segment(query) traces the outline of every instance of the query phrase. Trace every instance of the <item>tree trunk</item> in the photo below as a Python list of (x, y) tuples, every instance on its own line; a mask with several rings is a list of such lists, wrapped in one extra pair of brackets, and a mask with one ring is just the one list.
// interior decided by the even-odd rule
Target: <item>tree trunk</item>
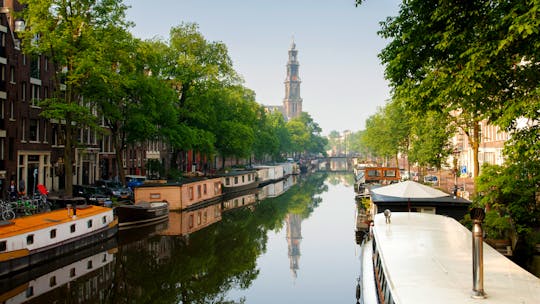
[(72, 145), (73, 147), (72, 140), (72, 128), (70, 119), (66, 118), (66, 123), (65, 134), (66, 132), (65, 141), (64, 153), (65, 181), (65, 195), (70, 198), (73, 194), (72, 190), (73, 186), (73, 152)]
[(126, 184), (125, 173), (123, 169), (123, 153), (122, 145), (119, 141), (117, 137), (118, 136), (113, 136), (113, 144), (115, 148), (116, 162), (117, 170), (118, 170), (117, 174), (118, 174), (120, 180), (125, 187)]
[[(471, 145), (473, 150), (473, 175), (475, 178), (478, 177), (479, 173), (479, 155), (480, 135), (480, 127), (479, 123), (475, 123), (473, 127), (473, 137)], [(474, 183), (474, 193), (476, 193), (476, 183)]]

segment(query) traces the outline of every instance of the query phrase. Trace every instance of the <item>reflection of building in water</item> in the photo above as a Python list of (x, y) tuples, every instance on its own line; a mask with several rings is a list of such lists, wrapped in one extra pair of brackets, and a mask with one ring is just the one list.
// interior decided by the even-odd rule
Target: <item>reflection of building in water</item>
[(189, 235), (189, 234), (209, 226), (217, 222), (221, 221), (222, 218), (221, 203), (207, 206), (193, 210), (178, 212), (169, 212), (169, 223), (167, 229), (158, 233), (161, 235)]
[(256, 192), (259, 190), (255, 189), (253, 190), (255, 191), (249, 191), (248, 193), (226, 200), (222, 202), (222, 206), (223, 212), (233, 209), (240, 208), (246, 206), (252, 205), (257, 202)]
[(66, 302), (83, 303), (94, 303), (103, 302), (110, 287), (114, 279), (115, 255), (118, 250), (114, 249), (101, 252), (97, 254), (87, 257), (63, 267), (57, 269), (21, 285), (17, 288), (1, 295), (0, 296), (2, 303), (21, 303), (25, 302), (42, 303), (49, 303), (58, 302), (58, 299), (64, 298)]
[(281, 195), (287, 191), (292, 186), (297, 183), (298, 176), (294, 175), (289, 175), (286, 179), (278, 181), (278, 182), (266, 185), (259, 189), (257, 196), (258, 200), (263, 200), (267, 198), (272, 198), (277, 197)]
[(288, 248), (288, 254), (290, 262), (290, 268), (294, 279), (297, 277), (297, 270), (299, 269), (300, 249), (300, 242), (302, 238), (301, 233), (301, 223), (302, 219), (300, 215), (289, 213), (286, 217), (287, 236)]

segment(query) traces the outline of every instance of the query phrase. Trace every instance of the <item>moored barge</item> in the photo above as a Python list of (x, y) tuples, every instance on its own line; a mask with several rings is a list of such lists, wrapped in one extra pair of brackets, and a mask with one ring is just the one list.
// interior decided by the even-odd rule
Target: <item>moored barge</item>
[(169, 211), (168, 202), (139, 202), (134, 205), (122, 205), (114, 208), (114, 211), (118, 218), (119, 226), (121, 230), (147, 225), (151, 225), (168, 219)]
[(66, 254), (82, 249), (95, 243), (103, 241), (115, 235), (118, 229), (118, 220), (114, 217), (112, 208), (88, 205), (72, 208), (62, 209), (2, 222), (0, 226), (0, 277), (40, 264)]

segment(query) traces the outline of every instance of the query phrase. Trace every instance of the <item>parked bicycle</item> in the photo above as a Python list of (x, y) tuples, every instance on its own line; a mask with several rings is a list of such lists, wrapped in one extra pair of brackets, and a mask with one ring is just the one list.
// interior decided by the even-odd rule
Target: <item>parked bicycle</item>
[(4, 220), (11, 220), (15, 218), (16, 216), (16, 214), (10, 202), (5, 202), (7, 201), (0, 200), (0, 208), (1, 218)]

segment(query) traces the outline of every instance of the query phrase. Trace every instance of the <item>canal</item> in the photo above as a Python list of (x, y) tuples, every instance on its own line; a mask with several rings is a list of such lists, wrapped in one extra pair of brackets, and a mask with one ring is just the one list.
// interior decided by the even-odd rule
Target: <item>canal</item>
[(119, 232), (116, 239), (3, 281), (0, 302), (13, 303), (267, 303), (354, 303), (359, 263), (354, 235), (355, 223), (355, 205), (352, 174), (314, 173), (307, 176), (297, 177), (231, 198), (224, 202), (188, 212), (171, 213), (169, 221), (162, 224)]

